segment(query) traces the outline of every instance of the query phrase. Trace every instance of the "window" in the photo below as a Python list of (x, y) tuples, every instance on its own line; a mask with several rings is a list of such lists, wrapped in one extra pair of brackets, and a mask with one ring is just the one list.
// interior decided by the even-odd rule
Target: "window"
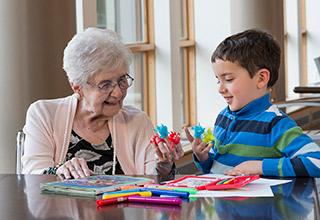
[(319, 24), (320, 16), (317, 9), (320, 8), (320, 2), (316, 0), (307, 0), (289, 1), (284, 1), (285, 17), (285, 57), (286, 61), (287, 97), (288, 99), (299, 98), (299, 95), (293, 92), (294, 87), (299, 86), (305, 86), (320, 81), (320, 74), (317, 70), (314, 60), (314, 58), (320, 56), (320, 33)]
[(180, 0), (181, 22), (180, 50), (181, 70), (182, 87), (181, 96), (181, 121), (183, 126), (188, 126), (196, 124), (196, 106), (195, 99), (196, 101), (195, 90), (196, 92), (195, 83), (195, 51), (194, 28), (194, 19), (193, 12), (194, 8), (193, 4), (193, 0)]
[(77, 1), (77, 12), (83, 8), (83, 14), (77, 18), (77, 24), (82, 23), (78, 21), (83, 19), (83, 28), (91, 26), (96, 26), (102, 28), (107, 28), (116, 31), (121, 37), (123, 41), (130, 49), (133, 52), (134, 58), (130, 73), (135, 79), (133, 86), (129, 88), (125, 103), (136, 107), (147, 112), (154, 124), (156, 120), (155, 98), (154, 75), (154, 51), (155, 49), (153, 37), (153, 0), (98, 0), (96, 1)]

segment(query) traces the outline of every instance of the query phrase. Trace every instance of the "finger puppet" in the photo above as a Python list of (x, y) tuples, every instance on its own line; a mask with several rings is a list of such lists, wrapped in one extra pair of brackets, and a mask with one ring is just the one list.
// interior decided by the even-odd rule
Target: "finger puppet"
[(160, 138), (167, 138), (169, 133), (168, 130), (167, 126), (166, 126), (162, 124), (161, 125), (157, 125), (155, 131), (159, 134)]
[(194, 138), (201, 138), (201, 137), (205, 130), (205, 128), (203, 127), (199, 124), (194, 126), (193, 125), (192, 130), (194, 130)]
[(170, 148), (172, 149), (175, 147), (173, 146), (180, 143), (180, 134), (174, 131), (171, 131), (168, 137), (168, 139), (170, 142)]
[(206, 143), (210, 143), (215, 140), (215, 138), (211, 129), (212, 128), (208, 128), (206, 132), (203, 133), (202, 137), (202, 141)]

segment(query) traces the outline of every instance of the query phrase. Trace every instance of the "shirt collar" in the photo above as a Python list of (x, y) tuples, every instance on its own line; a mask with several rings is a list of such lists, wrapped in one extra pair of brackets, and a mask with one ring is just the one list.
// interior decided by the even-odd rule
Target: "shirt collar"
[(241, 109), (237, 111), (231, 111), (229, 107), (227, 108), (229, 113), (233, 115), (241, 116), (245, 115), (249, 115), (254, 113), (261, 112), (270, 107), (272, 104), (270, 101), (270, 95), (268, 92), (267, 94), (263, 96), (252, 101), (245, 106)]

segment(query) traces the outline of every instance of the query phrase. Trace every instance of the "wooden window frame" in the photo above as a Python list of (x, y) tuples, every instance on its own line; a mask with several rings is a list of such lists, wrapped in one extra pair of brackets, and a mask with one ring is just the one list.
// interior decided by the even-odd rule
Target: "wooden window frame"
[(185, 70), (182, 74), (185, 74), (184, 89), (185, 99), (183, 112), (186, 117), (184, 126), (190, 126), (196, 124), (197, 119), (196, 116), (196, 87), (195, 64), (195, 45), (194, 22), (194, 0), (183, 0), (186, 2), (183, 5), (184, 14), (185, 14), (187, 19), (183, 20), (185, 27), (185, 32), (184, 37), (180, 39), (180, 45), (179, 45), (181, 49), (185, 50), (182, 59), (184, 60)]
[(299, 45), (299, 51), (300, 69), (300, 84), (305, 87), (308, 83), (307, 61), (307, 37), (306, 16), (306, 1), (304, 0), (299, 0), (298, 3), (298, 7), (299, 13), (298, 17), (299, 31), (299, 38), (300, 36)]
[(156, 120), (156, 105), (155, 74), (155, 54), (154, 31), (154, 26), (153, 19), (154, 15), (153, 10), (153, 0), (144, 0), (144, 25), (143, 36), (144, 42), (126, 44), (133, 54), (142, 53), (143, 61), (143, 80), (144, 78), (143, 87), (143, 102), (144, 110), (149, 116), (155, 126)]

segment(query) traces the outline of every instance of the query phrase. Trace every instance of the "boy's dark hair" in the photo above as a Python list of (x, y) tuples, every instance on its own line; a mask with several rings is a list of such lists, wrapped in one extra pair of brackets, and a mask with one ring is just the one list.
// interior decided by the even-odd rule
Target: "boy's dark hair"
[(214, 63), (218, 58), (225, 61), (236, 62), (241, 66), (247, 70), (252, 78), (259, 69), (264, 68), (268, 69), (270, 72), (270, 79), (267, 86), (269, 88), (273, 86), (276, 82), (278, 78), (278, 72), (280, 65), (280, 58), (281, 52), (280, 48), (278, 44), (274, 39), (271, 34), (260, 30), (251, 29), (231, 36), (227, 38), (221, 42), (213, 53), (211, 57), (211, 62)]

